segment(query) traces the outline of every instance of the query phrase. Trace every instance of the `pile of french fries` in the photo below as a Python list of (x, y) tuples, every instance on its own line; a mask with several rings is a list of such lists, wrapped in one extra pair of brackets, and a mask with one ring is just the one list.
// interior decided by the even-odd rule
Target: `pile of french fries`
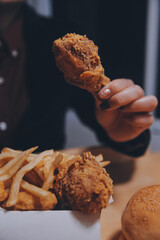
[[(52, 209), (56, 206), (57, 202), (56, 197), (52, 191), (53, 187), (53, 182), (55, 179), (55, 171), (62, 162), (68, 161), (75, 157), (75, 155), (70, 155), (65, 153), (52, 150), (47, 150), (40, 153), (32, 153), (39, 147), (34, 147), (24, 151), (15, 150), (8, 148), (3, 148), (0, 154), (0, 183), (4, 183), (5, 189), (7, 191), (8, 195), (5, 201), (5, 205), (6, 209), (12, 208), (16, 205), (18, 198), (19, 192), (25, 191), (35, 197), (43, 200), (44, 201), (53, 196), (53, 201), (54, 203), (44, 209)], [(109, 161), (102, 162), (104, 157), (100, 154), (96, 158), (98, 162), (100, 162), (101, 166), (103, 167), (109, 164)]]

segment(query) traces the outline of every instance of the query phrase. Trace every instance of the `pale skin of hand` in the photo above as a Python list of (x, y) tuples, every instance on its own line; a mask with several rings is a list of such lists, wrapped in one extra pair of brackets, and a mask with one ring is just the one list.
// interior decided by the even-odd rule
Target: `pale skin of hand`
[[(117, 142), (123, 142), (131, 140), (135, 138), (152, 125), (154, 121), (154, 119), (151, 113), (156, 107), (158, 104), (158, 99), (154, 96), (144, 96), (144, 91), (139, 85), (135, 85), (133, 81), (129, 79), (117, 79), (112, 81), (106, 86), (99, 91), (98, 95), (99, 99), (96, 97), (96, 116), (99, 123), (104, 128), (111, 139)], [(109, 108), (102, 110), (100, 106), (101, 102), (108, 100), (109, 104)]]

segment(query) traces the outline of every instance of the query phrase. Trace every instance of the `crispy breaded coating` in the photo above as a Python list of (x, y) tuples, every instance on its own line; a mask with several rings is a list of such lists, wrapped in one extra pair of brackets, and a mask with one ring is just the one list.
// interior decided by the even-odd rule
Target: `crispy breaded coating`
[(31, 194), (24, 191), (25, 192), (19, 192), (18, 197), (18, 199), (16, 205), (14, 206), (14, 210), (32, 210), (36, 209), (36, 203), (37, 199), (32, 195)]
[(25, 192), (19, 192), (18, 199), (16, 205), (14, 206), (14, 210), (49, 210), (54, 209), (57, 204), (57, 199), (54, 193), (49, 193), (47, 197), (43, 198), (40, 198), (33, 195), (29, 193), (24, 191)]
[(2, 202), (8, 197), (8, 193), (5, 188), (4, 182), (0, 181), (0, 202)]
[(55, 56), (56, 64), (59, 69), (64, 73), (64, 77), (67, 82), (87, 90), (92, 93), (95, 94), (103, 87), (109, 83), (110, 79), (104, 75), (104, 69), (102, 66), (98, 52), (98, 48), (93, 41), (88, 39), (86, 36), (82, 36), (74, 33), (70, 33), (65, 35), (62, 39), (58, 39), (53, 42), (53, 47), (52, 49)]
[(83, 157), (78, 156), (70, 160), (60, 164), (58, 168), (59, 173), (57, 174), (56, 179), (54, 183), (54, 189), (58, 198), (61, 202), (62, 206), (66, 206), (72, 209), (79, 210), (91, 213), (95, 213), (99, 211), (103, 208), (107, 207), (110, 197), (113, 192), (112, 181), (106, 171), (100, 165), (97, 161), (95, 157), (89, 152), (83, 154)]
[(40, 201), (41, 206), (41, 210), (47, 210), (54, 209), (57, 204), (57, 199), (55, 195), (56, 194), (51, 193), (45, 198), (41, 198)]

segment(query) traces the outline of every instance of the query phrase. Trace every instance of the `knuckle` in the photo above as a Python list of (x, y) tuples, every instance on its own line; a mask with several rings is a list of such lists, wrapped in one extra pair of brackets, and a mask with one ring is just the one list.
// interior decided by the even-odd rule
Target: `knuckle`
[(158, 99), (154, 96), (153, 97), (152, 103), (154, 108), (157, 107), (158, 103)]
[(126, 79), (120, 78), (122, 79), (116, 79), (112, 81), (110, 85), (114, 90), (114, 92), (120, 92), (118, 91), (124, 88), (129, 87), (134, 85), (134, 82), (130, 79)]
[(154, 121), (154, 117), (153, 116), (149, 116), (148, 120), (147, 121), (148, 125), (151, 126), (152, 125)]
[(134, 85), (134, 83), (132, 79), (127, 79), (129, 87), (130, 85)]
[(144, 96), (144, 92), (142, 88), (138, 85), (136, 85), (134, 86), (138, 96)]
[(154, 111), (158, 104), (158, 101), (156, 97), (154, 96), (153, 95), (151, 99), (150, 97), (150, 103), (148, 105), (148, 110), (150, 111)]
[(112, 82), (112, 87), (114, 90), (114, 92), (118, 92), (120, 87), (120, 83), (119, 80), (114, 80), (116, 81)]
[(139, 124), (142, 126), (142, 125), (146, 128), (150, 127), (153, 123), (154, 121), (154, 117), (151, 115), (144, 115), (140, 116), (134, 115), (136, 116), (132, 116), (132, 119), (133, 123), (140, 125)]
[(142, 123), (143, 121), (143, 125), (147, 127), (147, 128), (151, 126), (152, 125), (154, 121), (154, 117), (151, 115), (146, 116), (144, 117)]
[(156, 105), (152, 103), (152, 104), (149, 111), (151, 112), (154, 111), (157, 105)]
[(121, 94), (116, 94), (118, 95), (115, 95), (112, 99), (113, 104), (117, 106), (121, 105), (122, 99), (120, 95)]

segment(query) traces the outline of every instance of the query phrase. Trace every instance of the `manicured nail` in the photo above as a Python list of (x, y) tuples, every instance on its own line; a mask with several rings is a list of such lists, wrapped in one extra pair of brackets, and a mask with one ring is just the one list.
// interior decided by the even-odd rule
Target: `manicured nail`
[(99, 93), (98, 94), (101, 99), (105, 99), (109, 97), (111, 94), (111, 90), (108, 88), (103, 87), (105, 88), (101, 89)]
[(102, 110), (109, 109), (110, 105), (110, 104), (109, 100), (105, 101), (100, 104), (100, 107)]

